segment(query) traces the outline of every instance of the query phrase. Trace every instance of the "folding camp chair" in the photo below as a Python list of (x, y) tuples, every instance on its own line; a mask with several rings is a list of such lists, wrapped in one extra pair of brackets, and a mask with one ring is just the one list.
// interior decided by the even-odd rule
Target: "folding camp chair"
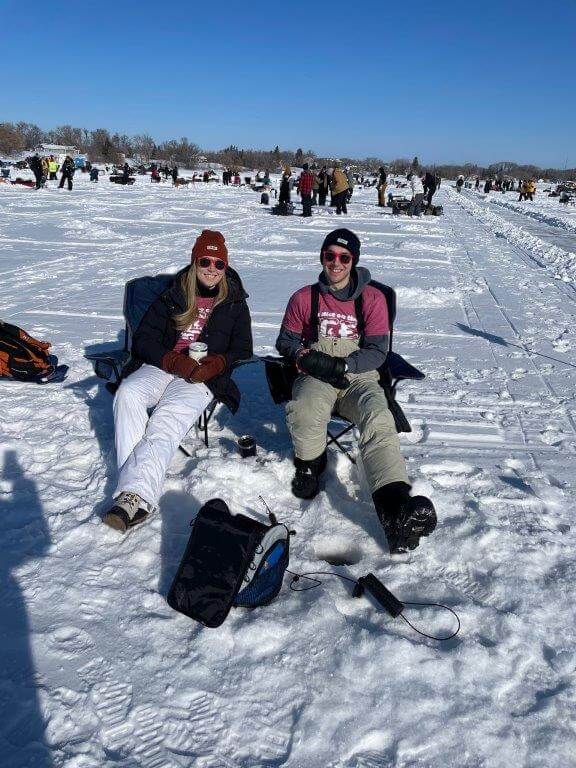
[[(384, 391), (398, 432), (411, 432), (411, 427), (396, 399), (396, 389), (401, 380), (421, 380), (425, 378), (425, 374), (413, 366), (392, 350), (393, 328), (397, 307), (395, 291), (389, 286), (378, 284), (386, 299), (390, 324), (389, 349), (385, 363), (378, 369), (380, 385)], [(260, 359), (264, 361), (267, 381), (271, 395), (275, 403), (279, 404), (289, 401), (292, 396), (292, 386), (298, 374), (294, 363), (278, 356), (266, 356)], [(340, 441), (343, 436), (355, 428), (354, 424), (338, 414), (334, 412), (327, 430), (327, 445), (334, 444), (352, 463), (356, 463), (355, 459)], [(339, 424), (337, 430), (329, 428), (332, 423)]]
[[(123, 313), (125, 320), (125, 334), (124, 347), (101, 353), (90, 353), (83, 356), (92, 362), (97, 376), (107, 380), (106, 389), (114, 395), (120, 384), (123, 372), (131, 361), (131, 348), (134, 335), (150, 305), (166, 290), (174, 279), (174, 275), (164, 274), (153, 276), (145, 276), (128, 281), (125, 286), (123, 308)], [(208, 430), (209, 423), (219, 401), (214, 398), (200, 416), (196, 425), (196, 429), (203, 434), (204, 443), (208, 447), (209, 443)], [(188, 456), (192, 454), (181, 444), (179, 449)]]

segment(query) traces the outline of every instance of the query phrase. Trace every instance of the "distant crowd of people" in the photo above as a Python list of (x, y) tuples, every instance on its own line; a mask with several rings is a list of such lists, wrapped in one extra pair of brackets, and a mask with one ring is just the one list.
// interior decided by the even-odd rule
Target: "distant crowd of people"
[[(312, 167), (307, 163), (303, 164), (301, 173), (297, 177), (288, 164), (283, 168), (279, 186), (278, 212), (287, 214), (293, 212), (292, 193), (295, 189), (302, 202), (302, 216), (310, 218), (314, 206), (325, 206), (330, 195), (329, 205), (335, 208), (337, 215), (347, 214), (355, 186), (376, 187), (378, 207), (390, 206), (393, 201), (389, 189), (389, 176), (386, 168), (380, 167), (377, 173), (364, 174), (352, 171), (348, 166), (342, 167), (336, 161), (333, 167)], [(485, 194), (492, 192), (519, 192), (518, 201), (533, 201), (536, 190), (536, 180), (532, 178), (520, 180), (504, 177), (489, 177), (483, 180), (478, 176), (466, 178), (460, 174), (456, 181), (456, 190), (460, 193), (464, 187), (480, 191), (481, 185)], [(57, 181), (57, 172), (61, 174), (59, 188), (66, 186), (71, 191), (76, 167), (73, 158), (67, 155), (61, 165), (54, 155), (40, 157), (38, 153), (26, 159), (34, 175), (36, 189), (43, 188), (48, 180)], [(421, 216), (423, 210), (432, 207), (432, 199), (441, 183), (441, 178), (429, 170), (421, 173), (413, 171), (407, 174), (406, 180), (412, 196), (406, 202), (408, 216)], [(171, 179), (174, 186), (191, 183), (220, 180), (213, 170), (206, 170), (195, 174), (190, 178), (180, 178), (178, 167), (153, 163), (148, 169), (141, 167), (138, 172), (147, 173), (149, 169), (151, 183)], [(126, 161), (122, 167), (114, 167), (114, 181), (121, 184), (132, 184), (134, 171)], [(239, 170), (223, 168), (221, 180), (224, 186), (242, 184)], [(256, 172), (255, 181), (259, 188), (266, 190), (273, 188), (269, 170)], [(82, 169), (89, 172), (91, 181), (98, 182), (100, 169), (86, 161)], [(246, 177), (245, 182), (250, 183), (252, 177)]]
[[(377, 205), (383, 207), (387, 204), (386, 192), (388, 175), (385, 167), (380, 167), (378, 173), (367, 176), (354, 172), (348, 167), (341, 168), (338, 162), (330, 169), (325, 165), (320, 168), (311, 169), (308, 163), (304, 163), (300, 176), (296, 179), (288, 165), (284, 167), (280, 184), (279, 204), (280, 212), (288, 212), (291, 206), (291, 193), (294, 188), (301, 198), (303, 210), (302, 216), (311, 217), (313, 206), (325, 206), (330, 194), (330, 206), (335, 208), (337, 215), (346, 214), (356, 186), (369, 187), (377, 187)], [(422, 188), (422, 183), (418, 176), (414, 183), (416, 190), (415, 195), (426, 192), (430, 200), (440, 182), (430, 174), (426, 174), (426, 189)]]
[(40, 157), (38, 153), (27, 159), (28, 165), (35, 177), (36, 189), (43, 188), (48, 180), (52, 180), (57, 181), (57, 173), (60, 169), (61, 173), (59, 188), (63, 188), (66, 182), (70, 191), (73, 187), (73, 179), (76, 168), (72, 157), (67, 155), (60, 166), (54, 155), (44, 156)]
[(483, 190), (486, 195), (493, 191), (504, 193), (517, 191), (519, 195), (518, 201), (527, 200), (533, 201), (536, 190), (536, 180), (532, 178), (515, 180), (511, 178), (497, 177), (489, 177), (482, 182), (479, 175), (466, 181), (463, 175), (460, 175), (456, 182), (456, 188), (459, 193), (464, 187), (473, 188), (478, 192), (483, 183)]

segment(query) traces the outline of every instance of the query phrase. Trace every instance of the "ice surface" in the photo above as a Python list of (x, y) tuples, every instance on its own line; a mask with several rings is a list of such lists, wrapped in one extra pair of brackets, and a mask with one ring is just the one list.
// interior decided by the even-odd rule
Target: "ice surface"
[[(324, 208), (311, 219), (272, 217), (252, 191), (208, 185), (177, 189), (138, 177), (134, 187), (124, 188), (76, 174), (74, 192), (0, 187), (0, 316), (54, 343), (54, 352), (72, 368), (65, 384), (43, 387), (0, 382), (0, 539), (2, 571), (0, 621), (0, 762), (4, 767), (249, 768), (286, 765), (295, 768), (562, 768), (574, 765), (575, 569), (574, 561), (575, 367), (573, 334), (576, 328), (572, 260), (576, 244), (553, 239), (554, 222), (534, 219), (534, 213), (567, 220), (569, 215), (538, 199), (529, 217), (510, 202), (486, 203), (473, 194), (437, 193), (446, 215), (412, 221), (376, 207), (376, 190), (355, 190), (348, 218)], [(415, 491), (432, 495), (440, 521), (435, 534), (410, 556), (390, 559), (360, 468), (332, 450), (325, 485), (314, 502), (301, 502), (290, 496), (291, 454), (282, 409), (271, 404), (261, 365), (247, 366), (236, 375), (245, 397), (236, 418), (218, 409), (209, 448), (192, 439), (193, 459), (175, 458), (157, 515), (124, 539), (98, 522), (115, 482), (111, 398), (82, 356), (87, 347), (114, 346), (121, 334), (123, 284), (133, 276), (176, 270), (187, 262), (193, 240), (203, 227), (221, 229), (250, 296), (257, 353), (271, 352), (288, 295), (319, 272), (319, 250), (324, 233), (344, 224), (361, 234), (363, 265), (399, 291), (395, 347), (428, 375), (423, 382), (403, 385), (399, 394), (415, 432), (401, 437)], [(420, 637), (364, 599), (352, 600), (347, 584), (331, 578), (321, 588), (297, 594), (285, 589), (271, 606), (252, 612), (234, 610), (221, 629), (206, 630), (170, 610), (164, 599), (200, 504), (218, 494), (236, 511), (263, 516), (259, 495), (295, 530), (291, 567), (296, 570), (328, 570), (359, 576), (373, 570), (400, 599), (443, 601), (460, 612), (463, 634), (443, 646)], [(247, 432), (258, 440), (258, 457), (240, 460), (234, 441)], [(449, 629), (448, 620), (427, 611), (413, 618), (439, 634)], [(525, 232), (523, 218), (544, 228)]]

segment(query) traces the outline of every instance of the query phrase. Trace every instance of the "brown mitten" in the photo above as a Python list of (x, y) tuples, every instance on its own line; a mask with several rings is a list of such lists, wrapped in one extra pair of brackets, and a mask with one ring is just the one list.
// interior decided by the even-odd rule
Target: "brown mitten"
[(201, 360), (198, 367), (194, 372), (190, 380), (197, 383), (207, 381), (222, 374), (226, 369), (227, 365), (225, 355), (217, 354), (209, 354)]
[(194, 373), (199, 367), (199, 363), (186, 355), (173, 351), (171, 351), (164, 354), (161, 361), (161, 366), (164, 371), (189, 381), (191, 381)]

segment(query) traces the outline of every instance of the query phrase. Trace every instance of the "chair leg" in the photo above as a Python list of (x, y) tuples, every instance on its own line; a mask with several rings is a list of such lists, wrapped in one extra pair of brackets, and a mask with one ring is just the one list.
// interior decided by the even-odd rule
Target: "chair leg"
[(215, 410), (217, 404), (217, 400), (213, 400), (200, 416), (197, 423), (197, 427), (200, 432), (203, 432), (203, 439), (206, 447), (209, 447), (209, 443), (208, 428), (210, 420)]
[(339, 438), (341, 437), (353, 428), (353, 425), (351, 425), (336, 436), (332, 435), (332, 433), (328, 430), (329, 439), (327, 441), (327, 445), (334, 443), (341, 452), (348, 458), (351, 463), (355, 465), (357, 463), (356, 460), (344, 446), (339, 442)]

